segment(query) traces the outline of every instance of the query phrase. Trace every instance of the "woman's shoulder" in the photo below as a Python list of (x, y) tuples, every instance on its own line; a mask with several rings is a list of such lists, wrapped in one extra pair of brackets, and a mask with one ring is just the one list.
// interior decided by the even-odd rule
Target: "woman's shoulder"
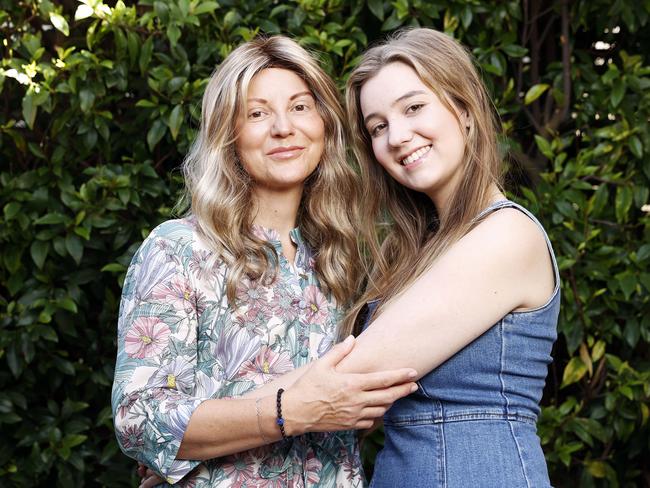
[(166, 240), (174, 242), (179, 241), (196, 240), (196, 219), (192, 215), (181, 218), (168, 220), (161, 223), (153, 229), (148, 237), (148, 239)]

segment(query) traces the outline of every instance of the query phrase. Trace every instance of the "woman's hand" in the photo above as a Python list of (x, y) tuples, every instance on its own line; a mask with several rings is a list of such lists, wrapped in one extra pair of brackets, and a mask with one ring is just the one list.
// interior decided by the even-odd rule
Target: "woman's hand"
[(155, 486), (164, 482), (164, 480), (160, 477), (153, 471), (143, 464), (138, 462), (137, 473), (141, 480), (139, 488), (152, 488)]
[(354, 429), (367, 429), (372, 427), (375, 418), (381, 417), (396, 400), (417, 390), (417, 385), (412, 381), (417, 375), (416, 371), (409, 368), (360, 374), (336, 372), (336, 365), (354, 348), (354, 338), (350, 336), (342, 343), (335, 346), (322, 358), (312, 363), (301, 377), (282, 396), (282, 408), (287, 435), (297, 435), (307, 432), (321, 432)]

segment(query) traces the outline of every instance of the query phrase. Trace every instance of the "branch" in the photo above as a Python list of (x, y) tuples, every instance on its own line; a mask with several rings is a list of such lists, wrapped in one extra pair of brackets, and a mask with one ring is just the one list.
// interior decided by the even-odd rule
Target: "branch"
[(562, 48), (563, 82), (563, 90), (564, 98), (562, 106), (557, 108), (553, 116), (546, 126), (548, 132), (555, 132), (563, 121), (568, 117), (571, 100), (571, 92), (572, 88), (571, 79), (571, 51), (569, 39), (569, 33), (570, 18), (568, 4), (568, 0), (562, 0), (561, 19), (561, 36), (560, 40)]

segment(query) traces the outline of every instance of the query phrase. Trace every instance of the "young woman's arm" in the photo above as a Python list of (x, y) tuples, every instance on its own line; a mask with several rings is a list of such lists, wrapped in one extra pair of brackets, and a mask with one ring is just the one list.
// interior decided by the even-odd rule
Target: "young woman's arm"
[[(282, 394), (282, 411), (287, 436), (299, 435), (308, 432), (319, 432), (370, 428), (375, 417), (381, 417), (394, 401), (415, 391), (416, 385), (411, 381), (417, 373), (409, 369), (363, 374), (343, 374), (335, 371), (336, 366), (353, 347), (355, 340), (351, 337), (337, 345), (322, 358), (308, 366), (303, 374)], [(208, 459), (249, 449), (280, 440), (281, 436), (277, 423), (276, 392), (275, 386), (268, 391), (257, 390), (244, 399), (206, 400), (194, 412), (190, 420), (178, 453), (179, 459)], [(257, 392), (257, 399), (252, 397)]]
[(418, 371), (418, 377), (422, 377), (479, 336), (509, 312), (543, 305), (551, 296), (554, 286), (554, 272), (544, 236), (534, 222), (517, 209), (502, 209), (490, 215), (434, 262), (424, 274), (401, 294), (384, 307), (380, 314), (358, 338), (354, 349), (336, 368), (344, 372), (371, 372), (387, 368), (410, 367)]

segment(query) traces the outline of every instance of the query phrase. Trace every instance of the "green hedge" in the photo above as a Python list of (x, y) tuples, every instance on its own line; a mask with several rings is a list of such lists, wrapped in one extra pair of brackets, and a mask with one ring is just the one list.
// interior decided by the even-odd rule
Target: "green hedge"
[[(629, 0), (486, 1), (482, 0), (368, 0), (217, 1), (189, 0), (124, 2), (24, 0), (0, 0), (0, 207), (4, 216), (0, 236), (0, 486), (133, 485), (133, 464), (118, 451), (111, 426), (109, 399), (114, 360), (116, 319), (121, 281), (133, 251), (154, 225), (169, 217), (181, 184), (177, 168), (196, 130), (202, 90), (211, 71), (235, 46), (260, 32), (289, 34), (320, 54), (326, 67), (341, 83), (368, 43), (399, 26), (422, 25), (444, 29), (472, 47), (502, 117), (512, 193), (538, 214), (549, 230), (559, 258), (564, 296), (554, 363), (550, 370), (539, 431), (555, 486), (638, 486), (649, 483), (650, 327), (650, 121), (649, 3)], [(379, 435), (365, 442), (369, 472)]]

